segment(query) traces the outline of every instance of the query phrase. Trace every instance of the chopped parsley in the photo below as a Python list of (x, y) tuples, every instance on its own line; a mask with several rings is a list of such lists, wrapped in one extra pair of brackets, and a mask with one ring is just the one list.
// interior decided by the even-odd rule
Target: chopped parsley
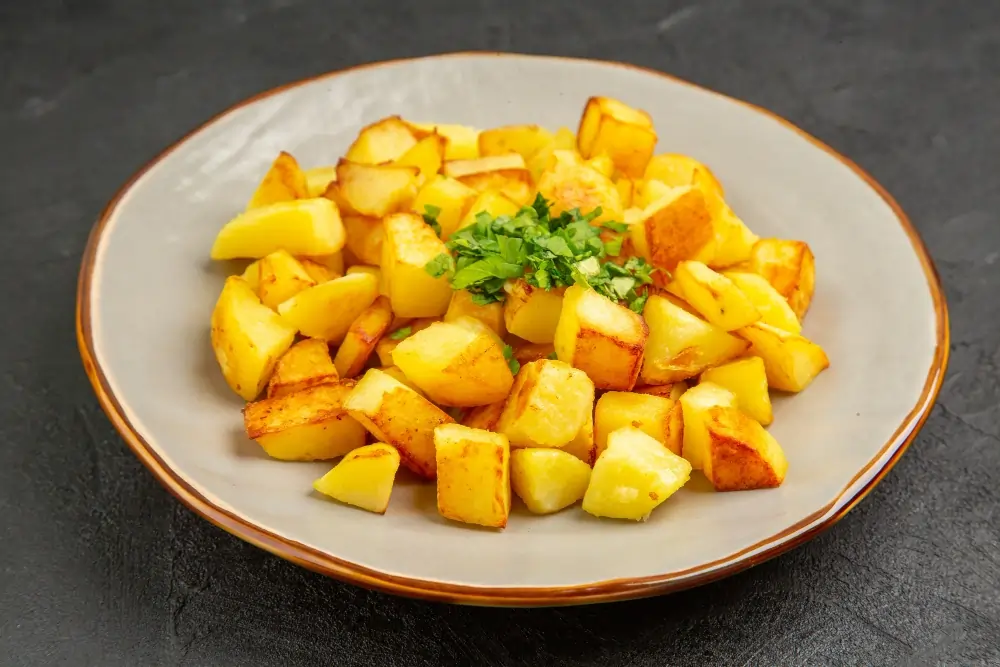
[(397, 329), (388, 335), (389, 338), (393, 340), (399, 341), (404, 339), (412, 334), (412, 327), (408, 326)]
[[(504, 285), (508, 280), (522, 278), (531, 286), (547, 290), (577, 284), (591, 288), (614, 301), (625, 303), (634, 311), (641, 312), (646, 296), (641, 288), (651, 282), (652, 267), (641, 258), (633, 257), (621, 264), (607, 262), (606, 258), (620, 255), (627, 225), (620, 222), (591, 223), (603, 212), (599, 207), (585, 215), (576, 208), (552, 217), (548, 200), (539, 194), (531, 205), (523, 207), (514, 216), (504, 215), (494, 217), (485, 212), (478, 213), (475, 222), (453, 233), (446, 245), (450, 252), (439, 255), (425, 265), (426, 272), (435, 277), (447, 275), (452, 288), (469, 291), (475, 304), (484, 305), (505, 299)], [(432, 207), (427, 207), (428, 214), (433, 213)]]
[(520, 369), (520, 364), (517, 359), (514, 358), (513, 353), (513, 348), (509, 345), (505, 345), (503, 351), (504, 358), (507, 360), (510, 370), (513, 375), (516, 375)]
[(429, 225), (437, 235), (439, 237), (441, 237), (442, 229), (440, 224), (437, 219), (438, 216), (441, 212), (441, 208), (433, 205), (425, 205), (424, 209), (425, 211), (422, 216), (425, 223)]

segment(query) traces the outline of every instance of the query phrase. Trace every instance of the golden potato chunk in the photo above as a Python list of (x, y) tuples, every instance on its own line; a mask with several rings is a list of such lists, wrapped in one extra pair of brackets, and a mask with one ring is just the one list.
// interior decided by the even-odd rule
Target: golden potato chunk
[(471, 203), (479, 196), (477, 192), (468, 186), (454, 179), (445, 177), (438, 177), (430, 180), (421, 188), (413, 202), (411, 209), (414, 213), (422, 216), (426, 211), (427, 207), (434, 207), (439, 210), (436, 219), (441, 228), (441, 238), (446, 241), (460, 227), (463, 216)]
[(211, 316), (211, 344), (227, 384), (239, 395), (248, 401), (256, 398), (266, 385), (278, 359), (287, 351), (294, 341), (296, 331), (272, 310), (263, 305), (242, 277), (234, 276), (227, 279)]
[(696, 470), (703, 469), (708, 455), (710, 442), (707, 428), (709, 408), (724, 407), (737, 408), (737, 399), (733, 393), (724, 388), (709, 382), (703, 382), (690, 389), (678, 399), (682, 409), (683, 425), (683, 435), (682, 454)]
[(420, 395), (425, 397), (423, 393), (416, 384), (415, 384), (404, 374), (402, 370), (395, 366), (388, 366), (377, 369), (417, 392)]
[(365, 444), (366, 434), (363, 426), (346, 413), (343, 403), (353, 388), (353, 382), (345, 381), (337, 384), (324, 384), (280, 397), (270, 398), (248, 404), (244, 410), (244, 419), (247, 435), (260, 444), (267, 454), (273, 458), (292, 461), (328, 460), (341, 456)]
[(524, 503), (531, 512), (537, 514), (548, 514), (557, 512), (581, 500), (585, 494), (591, 475), (591, 467), (569, 453), (556, 449), (529, 448), (513, 450), (510, 454), (510, 469), (512, 490)]
[(585, 373), (561, 361), (541, 360), (527, 364), (521, 368), (515, 379), (498, 426), (498, 431), (507, 435), (513, 447), (563, 447), (575, 438), (588, 417), (593, 414), (594, 384)]
[(479, 157), (478, 146), (478, 139), (480, 131), (471, 127), (452, 124), (437, 124), (415, 123), (410, 122), (409, 125), (419, 139), (433, 132), (446, 138), (446, 147), (445, 160), (458, 160), (473, 159)]
[(654, 509), (687, 483), (692, 467), (685, 459), (673, 453), (647, 434), (636, 428), (624, 427), (609, 434), (607, 447), (595, 464), (583, 500), (583, 509), (594, 516), (645, 521)]
[(483, 156), (502, 155), (512, 153), (519, 154), (526, 162), (541, 150), (554, 141), (553, 135), (547, 130), (537, 125), (513, 125), (495, 128), (483, 131), (479, 134), (478, 141), (479, 153)]
[(376, 344), (376, 352), (379, 358), (379, 362), (384, 366), (390, 366), (394, 365), (392, 357), (392, 353), (402, 340), (409, 336), (422, 330), (437, 322), (442, 321), (438, 318), (418, 318), (394, 328), (390, 326), (390, 331)]
[(675, 402), (679, 399), (682, 394), (688, 389), (687, 383), (683, 381), (661, 385), (649, 385), (637, 386), (632, 391), (636, 393), (646, 394), (668, 398)]
[(309, 193), (306, 177), (295, 158), (289, 153), (282, 151), (275, 160), (253, 194), (246, 208), (248, 210), (281, 202), (285, 202), (308, 197)]
[(603, 211), (593, 222), (597, 223), (613, 220), (621, 220), (623, 208), (617, 188), (608, 177), (592, 168), (575, 153), (568, 151), (555, 151), (553, 165), (541, 175), (538, 181), (538, 192), (549, 201), (550, 211), (553, 216), (578, 208), (581, 212), (588, 213), (599, 207)]
[(333, 271), (326, 263), (318, 261), (312, 258), (301, 257), (296, 259), (308, 276), (316, 283), (326, 282), (342, 276), (344, 274)]
[(502, 302), (495, 302), (483, 305), (475, 303), (470, 293), (465, 290), (455, 290), (444, 317), (444, 322), (451, 322), (463, 317), (471, 317), (483, 323), (501, 337), (506, 336), (506, 327), (504, 321), (504, 308)]
[(560, 127), (554, 134), (551, 140), (544, 145), (534, 154), (529, 158), (525, 158), (533, 178), (537, 182), (543, 172), (551, 168), (554, 163), (554, 152), (561, 150), (577, 152), (576, 137), (572, 131), (565, 127)]
[(664, 199), (672, 199), (676, 194), (677, 188), (672, 187), (656, 180), (641, 180), (636, 187), (635, 194), (633, 198), (633, 205), (644, 209)]
[(273, 309), (277, 308), (279, 304), (305, 289), (318, 283), (309, 274), (301, 263), (284, 250), (277, 250), (258, 261), (257, 292), (263, 304)]
[(745, 490), (777, 487), (784, 481), (788, 464), (782, 449), (776, 440), (758, 423), (737, 409), (729, 407), (713, 407), (708, 410), (707, 430), (709, 439), (709, 450), (704, 462), (704, 473), (717, 491)]
[(659, 268), (672, 272), (679, 262), (685, 260), (702, 260), (710, 258), (714, 251), (715, 233), (710, 212), (704, 194), (698, 189), (687, 187), (674, 189), (669, 196), (661, 198), (644, 209), (640, 221), (630, 226), (630, 236), (637, 252)]
[(657, 142), (657, 137), (651, 118), (646, 112), (632, 108), (616, 99), (601, 97), (592, 97), (588, 101), (584, 110), (577, 135), (580, 154), (587, 159), (606, 152), (620, 172), (632, 178), (642, 177)]
[(558, 359), (584, 371), (591, 379), (597, 389), (629, 390), (634, 386), (642, 365), (644, 350), (648, 334), (648, 327), (641, 316), (590, 289), (575, 285), (566, 290), (560, 317), (555, 333), (554, 344)]
[[(339, 277), (344, 275), (345, 269), (345, 262), (342, 250), (338, 252), (326, 255), (308, 257), (312, 261), (321, 264), (327, 268), (333, 275), (333, 277)], [(323, 281), (317, 280), (317, 282), (325, 282)], [(299, 257), (300, 261), (304, 258)]]
[(775, 239), (771, 238), (758, 241), (753, 248), (750, 263), (751, 270), (762, 276), (784, 296), (799, 319), (803, 318), (811, 303), (815, 286), (815, 269), (814, 256), (806, 242)]
[(343, 216), (343, 222), (346, 233), (346, 246), (360, 262), (369, 265), (376, 265), (380, 263), (385, 234), (381, 219), (352, 214)]
[(575, 437), (560, 450), (563, 451), (579, 459), (592, 468), (597, 459), (599, 454), (595, 436), (595, 429), (594, 410), (591, 409), (587, 411), (583, 424)]
[(444, 243), (420, 217), (410, 213), (399, 213), (384, 218), (385, 237), (381, 262), (383, 286), (383, 293), (389, 296), (393, 312), (402, 317), (430, 317), (445, 315), (452, 295), (452, 290), (446, 276), (432, 277), (425, 269), (426, 264), (439, 255), (449, 253)]
[(437, 467), (437, 504), (439, 513), (447, 519), (495, 528), (505, 528), (510, 510), (510, 451), (507, 438), (503, 435), (455, 424), (446, 424), (434, 428), (434, 443)]
[(665, 446), (677, 455), (681, 454), (683, 425), (680, 421), (680, 412), (675, 410), (675, 402), (667, 398), (653, 395), (614, 391), (603, 394), (597, 401), (595, 412), (595, 432), (598, 455), (605, 450), (609, 434), (623, 427), (630, 427), (639, 429)]
[(393, 315), (388, 298), (380, 296), (352, 322), (334, 358), (334, 364), (341, 377), (353, 377), (360, 373), (379, 341), (388, 330), (393, 320)]
[(332, 361), (327, 343), (318, 339), (307, 339), (297, 342), (279, 358), (267, 387), (267, 398), (277, 398), (323, 384), (337, 383), (341, 379)]
[(511, 390), (514, 380), (500, 344), (493, 335), (453, 323), (439, 322), (402, 340), (395, 348), (392, 355), (395, 364), (436, 403), (452, 406), (465, 407), (490, 404), (505, 398)]
[(336, 181), (336, 165), (329, 165), (327, 166), (317, 167), (305, 170), (304, 174), (306, 181), (306, 197), (311, 198), (315, 198), (322, 197), (330, 185)]
[(724, 197), (724, 191), (722, 185), (707, 166), (689, 156), (678, 154), (660, 154), (652, 157), (646, 167), (643, 177), (646, 180), (658, 181), (672, 188), (692, 185), (703, 184), (710, 190), (720, 197)]
[(316, 285), (300, 292), (278, 306), (278, 312), (284, 320), (296, 327), (304, 336), (323, 339), (334, 344), (340, 344), (353, 321), (374, 302), (379, 293), (375, 277), (363, 274), (354, 274)]
[(656, 385), (672, 383), (696, 376), (706, 369), (737, 357), (745, 352), (749, 346), (747, 342), (703, 320), (662, 296), (650, 296), (643, 312), (649, 331), (640, 378), (644, 384)]
[(542, 359), (556, 359), (555, 350), (553, 343), (544, 343), (538, 344), (517, 338), (509, 337), (513, 352), (513, 357), (521, 365)]
[(465, 214), (459, 222), (457, 229), (463, 228), (476, 222), (476, 218), (479, 213), (488, 213), (492, 219), (502, 215), (513, 216), (520, 210), (520, 206), (501, 193), (493, 190), (486, 190), (478, 195), (468, 206)]
[(555, 332), (560, 319), (565, 288), (547, 290), (531, 286), (525, 280), (519, 279), (507, 283), (505, 288), (507, 295), (504, 307), (504, 322), (509, 333), (536, 344), (553, 343), (555, 336)]
[(395, 160), (411, 149), (418, 141), (408, 125), (397, 116), (389, 116), (363, 128), (356, 139), (349, 148), (345, 156), (347, 160), (360, 164), (377, 165)]
[(760, 357), (746, 357), (707, 370), (701, 375), (700, 382), (709, 382), (722, 387), (733, 393), (737, 400), (737, 406), (765, 427), (773, 421), (773, 412), (769, 394), (764, 362)]
[(744, 293), (761, 315), (761, 322), (797, 334), (801, 332), (801, 324), (785, 298), (763, 277), (755, 273), (728, 271), (723, 273), (735, 285)]
[(623, 218), (624, 216), (624, 210), (633, 206), (633, 201), (635, 190), (635, 181), (626, 177), (622, 176), (613, 181), (619, 195), (619, 200), (623, 210)]
[(331, 470), (321, 478), (314, 481), (313, 485), (315, 490), (338, 501), (376, 513), (385, 514), (390, 498), (396, 473), (400, 464), (400, 456), (392, 446), (382, 443), (377, 443), (360, 447), (350, 452)]
[(701, 262), (693, 261), (683, 261), (678, 264), (674, 273), (674, 280), (669, 290), (683, 299), (708, 322), (727, 331), (732, 331), (749, 325), (761, 319), (761, 316), (748, 297), (725, 276), (714, 271)]
[[(760, 240), (733, 211), (720, 199), (716, 197), (718, 203), (713, 211), (713, 224), (715, 228), (715, 248), (712, 256), (707, 263), (712, 268), (727, 268), (747, 261), (751, 256), (753, 247)], [(707, 195), (710, 201), (714, 195)], [(710, 203), (710, 209), (714, 206)]]
[(396, 165), (417, 167), (422, 178), (425, 182), (439, 172), (443, 164), (446, 148), (446, 139), (435, 133), (422, 138), (410, 149), (395, 161)]
[(358, 264), (347, 268), (346, 275), (352, 275), (360, 273), (373, 276), (381, 284), (381, 271), (378, 266), (374, 266), (362, 264)]
[(466, 426), (472, 428), (490, 431), (496, 431), (501, 416), (505, 405), (505, 399), (491, 404), (473, 407), (467, 411), (461, 423)]
[(379, 218), (408, 207), (416, 195), (419, 171), (417, 167), (403, 166), (388, 164), (370, 165), (341, 160), (337, 166), (337, 190), (352, 211), (365, 216)]
[(615, 166), (610, 157), (605, 153), (601, 153), (585, 161), (587, 165), (599, 173), (610, 179), (612, 178), (615, 172)]
[(455, 422), (451, 417), (418, 393), (393, 377), (377, 369), (369, 369), (343, 403), (350, 414), (380, 441), (390, 444), (398, 450), (404, 466), (419, 475), (432, 480), (436, 473), (434, 430), (437, 426)]
[(211, 258), (217, 260), (245, 258), (261, 258), (282, 248), (293, 255), (313, 256), (337, 253), (345, 244), (345, 231), (337, 207), (328, 199), (318, 198), (277, 203), (249, 210), (233, 219), (224, 226), (216, 238), (211, 251)]
[(517, 154), (506, 154), (478, 158), (471, 160), (456, 160), (445, 162), (442, 172), (445, 176), (453, 178), (479, 192), (490, 190), (499, 192), (518, 204), (525, 204), (530, 200), (532, 193), (532, 180), (523, 158)]
[(806, 388), (819, 373), (830, 366), (829, 358), (821, 347), (804, 337), (759, 322), (739, 330), (737, 334), (751, 343), (751, 353), (763, 359), (769, 386), (783, 391), (798, 392)]

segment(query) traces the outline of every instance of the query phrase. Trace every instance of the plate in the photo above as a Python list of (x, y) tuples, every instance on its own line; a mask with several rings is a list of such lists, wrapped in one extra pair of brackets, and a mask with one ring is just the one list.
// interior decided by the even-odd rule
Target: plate
[[(77, 321), (82, 358), (101, 403), (129, 446), (171, 492), (202, 516), (244, 540), (311, 569), (375, 589), (432, 599), (492, 605), (539, 605), (606, 601), (674, 591), (732, 574), (802, 543), (843, 516), (893, 465), (928, 415), (943, 378), (948, 352), (947, 314), (942, 289), (922, 241), (893, 198), (857, 166), (789, 123), (764, 110), (656, 72), (608, 62), (499, 54), (456, 54), (368, 65), (303, 81), (259, 95), (221, 114), (158, 156), (127, 183), (108, 205), (92, 233), (80, 273)], [(519, 123), (574, 127), (590, 95), (612, 96), (650, 112), (660, 136), (658, 150), (691, 154), (709, 165), (724, 184), (732, 207), (759, 235), (807, 240), (815, 254), (819, 279), (803, 333), (825, 347), (833, 365), (803, 394), (776, 399), (773, 433), (785, 449), (790, 468), (784, 485), (773, 490), (717, 494), (693, 482), (641, 524), (596, 519), (578, 510), (537, 518), (516, 507), (505, 532), (473, 529), (443, 520), (435, 511), (434, 487), (402, 479), (383, 518), (315, 497), (310, 482), (331, 467), (328, 463), (283, 463), (270, 460), (242, 434), (241, 401), (226, 388), (209, 346), (207, 322), (227, 269), (207, 259), (214, 235), (243, 206), (278, 150), (290, 150), (306, 167), (334, 163), (365, 124), (394, 113), (415, 120), (489, 127)]]

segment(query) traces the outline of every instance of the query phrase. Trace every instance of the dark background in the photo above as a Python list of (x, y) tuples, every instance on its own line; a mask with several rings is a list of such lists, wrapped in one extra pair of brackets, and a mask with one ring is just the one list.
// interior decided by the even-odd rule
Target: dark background
[[(579, 0), (264, 1), (208, 0), (0, 2), (0, 282), (6, 295), (0, 341), (0, 659), (3, 665), (500, 665), (1000, 665), (1000, 374), (1000, 185), (1000, 3), (990, 0), (937, 1), (753, 0), (584, 2)], [(175, 502), (131, 454), (100, 411), (81, 370), (73, 334), (74, 287), (82, 248), (101, 207), (132, 172), (197, 124), (249, 95), (289, 81), (368, 61), (464, 49), (510, 50), (622, 60), (669, 72), (774, 110), (862, 164), (896, 196), (923, 234), (945, 283), (952, 316), (952, 362), (939, 404), (913, 446), (880, 486), (844, 520), (805, 547), (720, 583), (666, 597), (606, 606), (543, 610), (494, 610), (435, 605), (370, 593), (297, 568), (217, 530)], [(907, 331), (872, 331), (873, 336), (906, 336)]]

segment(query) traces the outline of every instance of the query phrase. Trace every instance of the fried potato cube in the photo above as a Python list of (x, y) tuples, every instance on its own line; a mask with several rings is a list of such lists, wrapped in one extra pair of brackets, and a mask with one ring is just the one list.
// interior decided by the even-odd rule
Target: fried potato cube
[(773, 422), (773, 412), (769, 394), (764, 362), (760, 357), (746, 357), (707, 370), (700, 376), (700, 382), (709, 382), (724, 388), (733, 393), (737, 401), (737, 407), (764, 426)]
[(496, 155), (469, 160), (456, 160), (444, 162), (443, 175), (453, 178), (479, 192), (490, 190), (498, 191), (516, 203), (523, 204), (528, 202), (532, 194), (532, 179), (522, 156), (515, 153), (501, 155)]
[(245, 429), (249, 437), (258, 442), (269, 456), (277, 459), (295, 461), (328, 460), (344, 455), (364, 445), (366, 437), (365, 428), (344, 410), (344, 401), (352, 390), (353, 383), (346, 381), (336, 384), (324, 384), (280, 397), (270, 398), (248, 404), (244, 410)]
[(670, 195), (652, 203), (644, 209), (640, 221), (630, 226), (630, 235), (637, 252), (659, 268), (672, 272), (681, 260), (708, 260), (714, 252), (715, 232), (706, 198), (698, 188), (675, 188)]
[(435, 403), (451, 406), (466, 407), (489, 404), (504, 399), (510, 392), (514, 379), (503, 353), (503, 349), (494, 335), (453, 323), (439, 322), (402, 340), (392, 353), (394, 363)]
[(594, 385), (585, 373), (561, 361), (540, 360), (524, 365), (520, 370), (515, 379), (498, 426), (498, 431), (507, 435), (513, 447), (563, 447), (575, 438), (588, 417), (593, 414), (594, 394)]
[(660, 154), (652, 157), (647, 165), (643, 175), (644, 180), (651, 180), (660, 182), (672, 188), (694, 185), (701, 183), (720, 197), (724, 197), (724, 191), (722, 185), (707, 166), (691, 157), (679, 154)]
[(486, 190), (478, 195), (468, 206), (464, 215), (461, 219), (456, 230), (463, 228), (476, 222), (476, 218), (479, 213), (487, 213), (493, 218), (503, 215), (514, 216), (520, 209), (519, 205), (501, 193), (493, 190)]
[(353, 377), (360, 373), (379, 341), (387, 332), (393, 320), (393, 315), (388, 298), (380, 296), (352, 322), (334, 358), (334, 364), (341, 377)]
[(443, 136), (446, 140), (446, 147), (445, 160), (457, 160), (474, 159), (479, 157), (478, 144), (479, 130), (466, 126), (451, 124), (408, 123), (419, 139), (433, 132)]
[(748, 297), (725, 276), (714, 271), (701, 262), (693, 261), (683, 261), (677, 265), (670, 291), (684, 299), (697, 312), (710, 323), (727, 331), (732, 331), (749, 325), (761, 319), (761, 316)]
[(387, 366), (378, 369), (416, 392), (421, 396), (426, 397), (416, 384), (413, 383), (405, 374), (402, 370), (395, 366)]
[[(326, 255), (308, 257), (312, 261), (324, 265), (335, 277), (343, 276), (345, 272), (345, 261), (342, 250), (338, 252)], [(316, 282), (325, 282), (319, 280)], [(303, 259), (300, 257), (300, 261)]]
[(561, 448), (561, 450), (579, 459), (592, 468), (597, 459), (599, 454), (595, 436), (595, 430), (594, 409), (589, 409), (586, 414), (584, 422), (577, 434), (571, 441)]
[(400, 454), (391, 446), (381, 442), (360, 447), (347, 454), (337, 465), (321, 478), (314, 481), (313, 485), (315, 490), (338, 501), (376, 513), (385, 514), (390, 498), (396, 473), (400, 464)]
[(722, 407), (737, 408), (737, 397), (727, 389), (709, 382), (703, 382), (691, 388), (680, 397), (679, 401), (682, 410), (683, 426), (683, 435), (682, 454), (691, 464), (694, 469), (699, 470), (704, 468), (705, 460), (709, 455), (710, 440), (707, 428), (709, 408)]
[(591, 467), (574, 456), (558, 449), (529, 448), (531, 449), (514, 449), (510, 454), (510, 469), (512, 490), (524, 503), (530, 512), (537, 514), (551, 514), (570, 506), (582, 499), (587, 488), (591, 474)]
[(301, 391), (318, 385), (336, 383), (341, 379), (331, 358), (328, 346), (325, 341), (314, 339), (306, 339), (296, 343), (279, 358), (267, 387), (267, 398), (277, 398)]
[(340, 344), (353, 321), (374, 302), (379, 293), (377, 283), (373, 276), (362, 274), (354, 274), (316, 285), (300, 292), (278, 306), (278, 312), (284, 320), (296, 327), (304, 336), (322, 339), (334, 344)]
[(277, 250), (258, 261), (257, 292), (263, 304), (275, 310), (279, 304), (305, 289), (318, 283), (310, 276), (301, 263), (284, 250)]
[(331, 183), (336, 182), (336, 165), (328, 165), (312, 168), (304, 171), (304, 175), (306, 180), (306, 197), (311, 198), (315, 198), (322, 197), (327, 190)]
[(657, 137), (651, 118), (646, 112), (632, 108), (620, 101), (604, 97), (593, 97), (588, 100), (581, 119), (577, 135), (579, 151), (584, 158), (590, 158), (605, 153), (609, 155), (618, 171), (632, 178), (642, 177), (656, 145)]
[(400, 213), (386, 217), (383, 221), (385, 232), (381, 262), (383, 286), (383, 292), (389, 296), (393, 312), (402, 317), (428, 317), (445, 315), (453, 291), (446, 276), (432, 277), (425, 269), (426, 264), (438, 256), (449, 252), (442, 241), (420, 217), (409, 213)]
[(532, 286), (522, 279), (507, 283), (506, 289), (507, 295), (504, 307), (504, 320), (508, 332), (530, 342), (540, 344), (553, 342), (563, 306), (564, 289), (546, 290)]
[(494, 128), (480, 132), (478, 139), (479, 154), (483, 156), (490, 156), (514, 153), (519, 154), (526, 161), (533, 157), (536, 153), (554, 141), (554, 136), (547, 130), (537, 125), (513, 125)]
[(682, 394), (688, 389), (687, 383), (683, 381), (661, 385), (649, 385), (637, 386), (632, 391), (636, 393), (646, 394), (668, 398), (675, 402), (679, 399)]
[(744, 353), (749, 346), (745, 340), (732, 335), (692, 314), (663, 296), (654, 295), (648, 299), (643, 314), (649, 330), (640, 378), (642, 383), (653, 385), (673, 383), (696, 376), (706, 369), (737, 357)]
[(715, 249), (713, 255), (707, 263), (712, 268), (727, 268), (747, 261), (751, 256), (753, 247), (760, 240), (733, 211), (723, 202), (713, 215), (713, 223), (715, 227)]
[(521, 365), (542, 359), (555, 359), (555, 349), (553, 343), (545, 343), (537, 344), (521, 339), (511, 338), (510, 343), (513, 350), (513, 357)]
[(758, 274), (746, 272), (727, 271), (722, 273), (744, 293), (761, 315), (761, 322), (797, 334), (801, 332), (801, 324), (785, 298), (765, 279)]
[(507, 334), (503, 314), (503, 302), (494, 302), (487, 304), (479, 304), (475, 303), (471, 294), (465, 290), (455, 290), (444, 317), (444, 322), (452, 322), (463, 317), (470, 317), (480, 321), (501, 337)]
[(382, 248), (384, 241), (385, 233), (381, 219), (350, 214), (343, 217), (343, 222), (346, 234), (346, 246), (360, 262), (370, 265), (378, 265), (381, 260)]
[(663, 199), (669, 199), (674, 197), (676, 188), (667, 185), (657, 180), (640, 180), (637, 185), (635, 194), (633, 200), (633, 205), (644, 209), (657, 202)]
[(614, 391), (603, 394), (597, 401), (595, 412), (595, 432), (598, 455), (606, 449), (609, 434), (623, 427), (637, 428), (656, 440), (677, 455), (681, 455), (682, 439), (681, 435), (683, 424), (679, 423), (681, 415), (679, 411), (675, 411), (675, 402), (667, 398), (653, 395)]
[(379, 218), (408, 207), (417, 193), (419, 168), (389, 164), (370, 165), (341, 160), (337, 166), (337, 190), (352, 211), (365, 216)]
[(533, 155), (525, 158), (533, 178), (537, 182), (543, 172), (551, 168), (555, 161), (554, 152), (561, 150), (577, 153), (577, 143), (575, 134), (569, 129), (561, 126), (554, 134), (551, 141), (543, 146)]
[(379, 340), (376, 346), (376, 354), (378, 355), (380, 364), (384, 366), (393, 366), (392, 353), (401, 341), (408, 336), (418, 332), (441, 320), (435, 317), (429, 318), (417, 318), (402, 326), (396, 327), (390, 327), (389, 333)]
[(768, 383), (771, 388), (792, 392), (799, 392), (806, 388), (821, 371), (829, 367), (830, 363), (826, 354), (821, 347), (801, 335), (795, 334), (759, 322), (735, 332), (752, 344), (751, 353), (761, 358), (764, 364)]
[(328, 199), (318, 198), (278, 203), (252, 209), (241, 214), (226, 224), (216, 238), (211, 251), (211, 258), (217, 260), (245, 258), (258, 259), (283, 248), (292, 255), (315, 256), (336, 253), (345, 245), (345, 232), (337, 207)]
[(457, 424), (445, 424), (434, 429), (434, 442), (437, 466), (437, 503), (439, 514), (449, 519), (494, 528), (505, 528), (510, 510), (510, 451), (507, 438), (501, 434), (471, 428)]
[(241, 277), (233, 276), (227, 279), (211, 316), (211, 345), (227, 384), (239, 395), (246, 400), (253, 400), (259, 395), (268, 381), (277, 361), (292, 346), (296, 331), (273, 311), (262, 304), (246, 282)]
[(709, 439), (709, 452), (705, 459), (704, 472), (717, 491), (745, 490), (777, 487), (784, 481), (788, 465), (787, 460), (778, 442), (758, 423), (737, 409), (729, 407), (713, 407), (708, 410), (707, 430)]
[(380, 267), (363, 264), (359, 264), (347, 268), (346, 275), (352, 275), (360, 273), (371, 275), (381, 284), (381, 272)]
[(435, 133), (422, 138), (410, 149), (395, 161), (396, 165), (417, 167), (424, 182), (438, 173), (443, 165), (446, 148), (446, 139)]
[(624, 210), (633, 206), (633, 201), (635, 190), (635, 181), (626, 177), (622, 176), (613, 181), (619, 195), (620, 203), (623, 209), (623, 217), (624, 215)]
[(792, 309), (801, 321), (811, 303), (815, 286), (815, 266), (814, 257), (807, 243), (800, 241), (791, 241), (771, 238), (758, 241), (753, 248), (750, 263), (751, 270), (767, 279), (788, 301)]
[(356, 139), (348, 149), (345, 158), (354, 163), (373, 165), (378, 165), (395, 160), (406, 153), (417, 143), (417, 139), (409, 126), (397, 116), (392, 116), (382, 119), (362, 129)]
[(629, 390), (634, 386), (642, 365), (644, 350), (648, 334), (648, 327), (640, 315), (589, 288), (573, 285), (566, 290), (560, 317), (555, 333), (554, 344), (558, 359), (586, 372), (597, 389)]
[(551, 214), (556, 216), (576, 208), (587, 214), (600, 206), (602, 213), (592, 222), (597, 223), (613, 220), (621, 220), (623, 208), (617, 188), (608, 177), (592, 168), (575, 153), (570, 151), (555, 151), (553, 165), (541, 175), (538, 181), (538, 192), (549, 201)]
[(332, 270), (326, 263), (317, 261), (312, 258), (301, 257), (296, 259), (308, 276), (316, 283), (326, 282), (342, 276), (343, 274)]
[(586, 164), (599, 173), (610, 179), (612, 178), (615, 172), (615, 166), (609, 155), (605, 153), (601, 153), (586, 160)]
[(595, 464), (583, 500), (583, 509), (594, 516), (645, 521), (654, 509), (687, 483), (692, 466), (683, 458), (673, 453), (641, 430), (626, 426), (609, 434), (607, 447)]
[(247, 210), (282, 202), (292, 201), (310, 196), (306, 176), (293, 156), (286, 152), (282, 151), (275, 160), (253, 194), (247, 206)]
[(487, 405), (471, 407), (466, 413), (461, 423), (467, 427), (489, 431), (496, 431), (499, 420), (505, 405), (506, 400), (502, 400)]
[(463, 216), (469, 206), (479, 195), (475, 190), (454, 179), (442, 176), (430, 180), (421, 188), (413, 202), (411, 209), (415, 214), (424, 215), (428, 206), (439, 208), (436, 219), (441, 228), (441, 239), (446, 240), (460, 227)]
[(434, 430), (437, 426), (455, 422), (450, 416), (418, 393), (393, 377), (377, 369), (369, 369), (346, 399), (344, 404), (350, 415), (359, 422), (380, 441), (390, 444), (399, 451), (403, 465), (419, 475), (432, 480), (436, 474)]
[(259, 286), (260, 270), (260, 260), (255, 260), (249, 264), (241, 275), (242, 279), (247, 283), (256, 295)]

